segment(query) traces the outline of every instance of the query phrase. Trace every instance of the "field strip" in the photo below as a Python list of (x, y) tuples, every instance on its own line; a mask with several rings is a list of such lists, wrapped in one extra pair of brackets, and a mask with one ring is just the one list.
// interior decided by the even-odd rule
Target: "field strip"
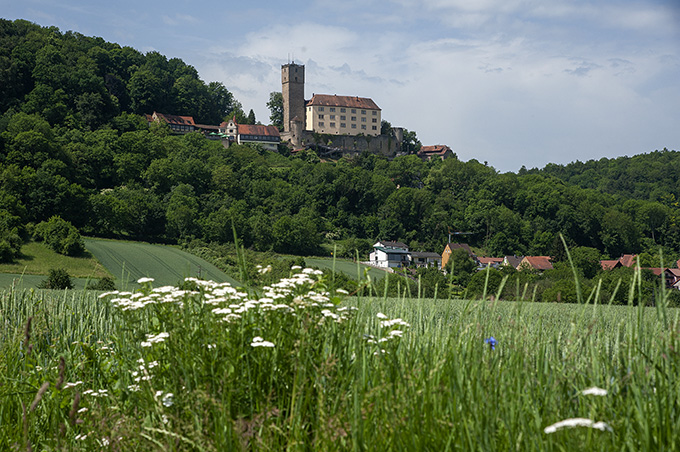
[(144, 243), (85, 238), (85, 246), (101, 263), (110, 272), (124, 284), (132, 284), (142, 277), (151, 277), (155, 279), (155, 285), (174, 285), (184, 278), (190, 276), (213, 280), (217, 282), (228, 282), (232, 284), (238, 284), (238, 282), (224, 273), (211, 263), (178, 249), (169, 246)]

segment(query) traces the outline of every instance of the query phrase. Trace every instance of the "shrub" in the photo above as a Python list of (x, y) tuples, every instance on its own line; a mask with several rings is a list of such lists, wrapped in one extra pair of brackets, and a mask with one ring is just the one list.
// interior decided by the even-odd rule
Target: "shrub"
[(84, 252), (84, 244), (81, 236), (77, 229), (69, 222), (58, 216), (52, 216), (49, 221), (39, 223), (35, 228), (34, 235), (34, 240), (42, 241), (49, 247), (58, 253), (70, 256), (77, 256)]
[(39, 288), (46, 289), (56, 289), (60, 290), (73, 288), (73, 282), (68, 272), (64, 269), (50, 269), (48, 274), (48, 278), (40, 283)]
[(87, 285), (86, 289), (90, 290), (111, 291), (116, 290), (115, 282), (114, 282), (113, 278), (109, 277), (104, 277), (95, 282), (91, 282)]

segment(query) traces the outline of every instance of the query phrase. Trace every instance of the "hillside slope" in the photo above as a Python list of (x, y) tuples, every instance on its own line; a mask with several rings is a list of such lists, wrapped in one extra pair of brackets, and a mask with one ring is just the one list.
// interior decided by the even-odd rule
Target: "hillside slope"
[(179, 280), (190, 276), (222, 282), (228, 282), (237, 286), (237, 281), (230, 277), (213, 265), (200, 258), (173, 247), (137, 242), (124, 242), (120, 241), (85, 238), (86, 247), (99, 261), (106, 268), (119, 280), (119, 287), (134, 283), (141, 277), (151, 277), (155, 279), (154, 286), (177, 284)]

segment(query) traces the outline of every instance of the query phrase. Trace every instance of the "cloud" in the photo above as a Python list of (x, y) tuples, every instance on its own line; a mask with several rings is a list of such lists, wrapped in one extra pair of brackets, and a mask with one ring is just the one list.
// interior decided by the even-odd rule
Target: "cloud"
[(190, 15), (175, 13), (172, 17), (166, 14), (161, 16), (162, 21), (167, 25), (173, 26), (190, 24), (194, 25), (200, 23), (199, 19), (196, 18)]

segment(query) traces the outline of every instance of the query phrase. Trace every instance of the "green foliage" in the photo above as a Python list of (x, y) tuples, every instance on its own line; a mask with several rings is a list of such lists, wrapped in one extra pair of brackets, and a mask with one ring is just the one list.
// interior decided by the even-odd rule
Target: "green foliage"
[(69, 222), (58, 216), (53, 216), (48, 221), (44, 221), (35, 226), (34, 239), (42, 241), (49, 247), (58, 253), (70, 256), (76, 256), (81, 255), (84, 251), (84, 244), (81, 236), (77, 229)]
[(269, 101), (267, 102), (267, 106), (270, 111), (270, 124), (276, 126), (280, 131), (284, 131), (283, 117), (283, 98), (281, 92), (271, 92), (269, 97)]
[(50, 269), (47, 277), (39, 286), (39, 288), (60, 290), (71, 289), (73, 288), (73, 282), (70, 276), (66, 270), (62, 268), (58, 269)]
[(453, 250), (448, 260), (444, 269), (446, 272), (452, 274), (452, 283), (463, 286), (463, 287), (467, 286), (476, 270), (477, 266), (466, 250), (459, 248)]
[(89, 283), (86, 289), (90, 290), (107, 291), (112, 291), (116, 289), (116, 287), (114, 279), (110, 277), (103, 277), (94, 282)]

